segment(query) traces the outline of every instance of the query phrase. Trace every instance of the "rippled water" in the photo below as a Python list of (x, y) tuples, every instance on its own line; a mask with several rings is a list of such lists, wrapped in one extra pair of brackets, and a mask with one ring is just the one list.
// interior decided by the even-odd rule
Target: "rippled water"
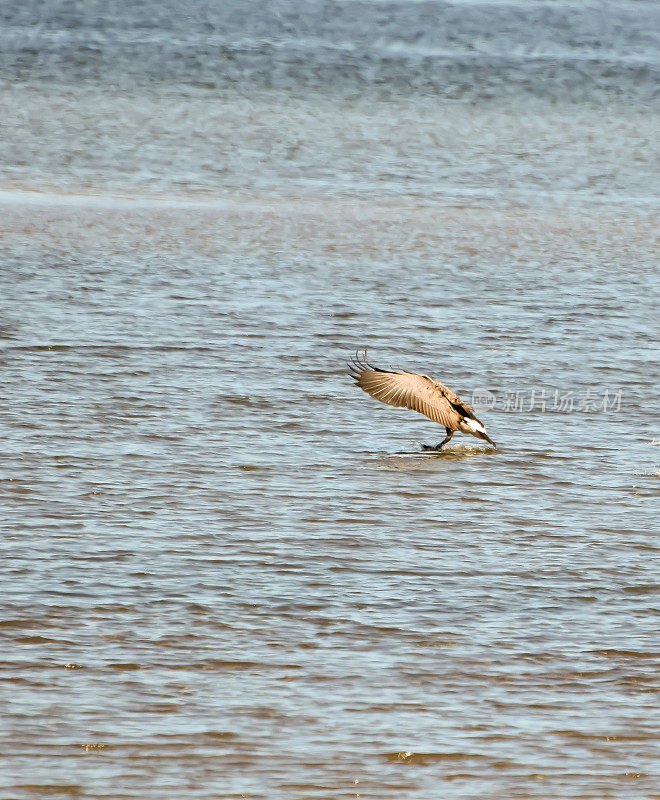
[[(243, 4), (195, 5), (187, 22), (173, 5), (32, 4), (6, 5), (1, 97), (0, 276), (2, 611), (0, 793), (6, 798), (437, 798), (659, 798), (658, 479), (658, 177), (652, 2), (580, 5), (557, 3), (278, 3), (272, 16), (245, 13)], [(381, 405), (351, 385), (344, 363), (362, 345), (376, 363), (429, 371), (470, 401), (475, 390), (489, 391), (493, 407), (478, 411), (499, 448), (458, 434), (441, 454), (420, 453), (445, 432), (423, 417)], [(415, 68), (412, 30), (438, 8), (455, 23), (419, 30), (417, 46), (438, 47), (480, 30), (475, 65), (444, 53), (463, 79), (462, 99), (452, 98), (437, 61)], [(327, 54), (341, 29), (355, 48), (370, 40), (364, 59)], [(492, 53), (511, 51), (511, 37), (526, 42), (512, 63), (497, 67)], [(235, 54), (233, 67), (219, 68), (217, 37)], [(629, 82), (630, 40), (643, 64)], [(549, 70), (532, 58), (533, 29)]]

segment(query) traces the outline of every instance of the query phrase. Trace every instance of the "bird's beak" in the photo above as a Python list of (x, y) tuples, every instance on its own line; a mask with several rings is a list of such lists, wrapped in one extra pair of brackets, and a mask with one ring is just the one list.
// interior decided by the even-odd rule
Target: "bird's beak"
[(489, 442), (493, 447), (496, 447), (496, 445), (494, 441), (490, 439), (490, 437), (486, 434), (482, 434), (482, 438), (483, 438)]

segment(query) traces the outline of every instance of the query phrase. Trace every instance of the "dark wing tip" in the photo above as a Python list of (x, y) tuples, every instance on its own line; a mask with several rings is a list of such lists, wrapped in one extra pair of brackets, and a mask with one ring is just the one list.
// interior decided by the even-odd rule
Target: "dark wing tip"
[(397, 373), (400, 371), (393, 368), (385, 369), (375, 366), (367, 360), (367, 348), (363, 348), (362, 350), (357, 350), (354, 357), (353, 355), (347, 365), (349, 369), (349, 373), (353, 378), (358, 379), (366, 370), (370, 370), (381, 373)]
[(367, 349), (362, 350), (363, 356), (360, 356), (360, 350), (356, 350), (355, 355), (351, 357), (347, 365), (349, 369), (350, 376), (355, 379), (359, 379), (363, 372), (372, 367), (366, 361)]

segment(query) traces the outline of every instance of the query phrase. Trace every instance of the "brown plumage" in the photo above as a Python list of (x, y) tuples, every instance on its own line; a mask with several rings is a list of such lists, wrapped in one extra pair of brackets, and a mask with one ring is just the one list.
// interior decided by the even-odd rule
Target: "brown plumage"
[(470, 406), (459, 398), (454, 392), (437, 380), (426, 375), (403, 370), (384, 370), (367, 363), (365, 350), (362, 360), (357, 353), (349, 365), (350, 373), (359, 387), (373, 397), (391, 406), (407, 408), (419, 412), (445, 427), (447, 436), (439, 445), (432, 447), (424, 445), (425, 450), (438, 450), (451, 439), (454, 432), (459, 431), (484, 439), (494, 446), (494, 442), (489, 438), (483, 425), (476, 417)]

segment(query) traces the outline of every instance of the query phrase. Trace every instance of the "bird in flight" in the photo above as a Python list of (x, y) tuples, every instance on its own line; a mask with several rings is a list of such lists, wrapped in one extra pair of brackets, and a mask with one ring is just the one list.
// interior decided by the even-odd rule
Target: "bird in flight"
[(483, 424), (478, 420), (470, 406), (439, 381), (426, 375), (403, 370), (383, 370), (366, 362), (366, 349), (361, 359), (358, 352), (349, 364), (350, 374), (358, 387), (373, 397), (391, 406), (406, 408), (422, 413), (432, 420), (444, 426), (446, 431), (446, 438), (436, 446), (423, 445), (423, 450), (439, 450), (449, 442), (455, 432), (470, 434), (485, 440), (495, 447), (495, 443), (490, 439)]

